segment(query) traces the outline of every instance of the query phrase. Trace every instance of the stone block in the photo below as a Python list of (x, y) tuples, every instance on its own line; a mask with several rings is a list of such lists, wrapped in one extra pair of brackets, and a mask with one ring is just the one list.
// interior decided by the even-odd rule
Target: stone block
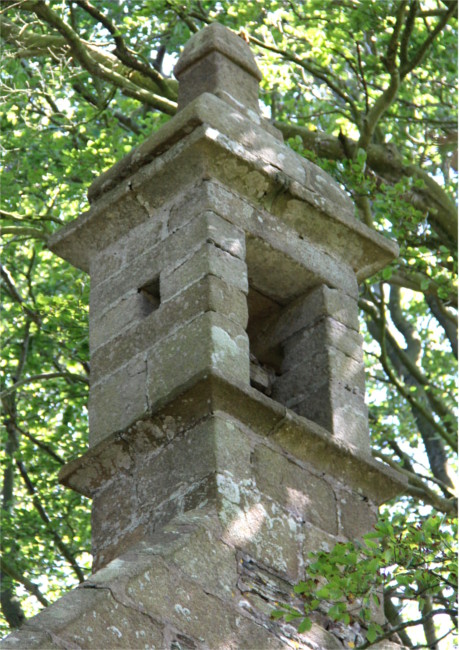
[(114, 597), (109, 589), (89, 589), (83, 586), (73, 590), (65, 595), (34, 617), (26, 622), (22, 628), (2, 641), (2, 647), (19, 649), (38, 648), (42, 650), (50, 650), (56, 648), (86, 648), (90, 650), (97, 650), (101, 648), (120, 649), (144, 647), (162, 649), (162, 625), (154, 621), (132, 602), (124, 604)]
[(283, 355), (283, 367), (286, 369), (298, 364), (298, 360), (305, 358), (328, 348), (333, 348), (359, 362), (363, 363), (363, 340), (360, 334), (332, 318), (325, 317), (293, 335), (282, 343)]
[(106, 310), (112, 307), (126, 295), (150, 283), (159, 277), (162, 266), (162, 260), (160, 251), (161, 245), (157, 246), (147, 250), (129, 263), (129, 271), (125, 267), (121, 269), (116, 273), (109, 276), (103, 282), (91, 284), (90, 301), (90, 318), (97, 317), (101, 317)]
[(112, 432), (122, 430), (144, 415), (148, 410), (148, 404), (146, 394), (147, 367), (144, 355), (140, 354), (133, 358), (116, 372), (107, 377), (96, 385), (91, 386), (89, 398), (89, 442), (92, 447)]
[[(181, 261), (195, 253), (204, 243), (212, 244), (226, 252), (242, 260), (245, 260), (245, 236), (243, 231), (211, 210), (195, 215), (191, 221), (186, 220), (184, 225), (172, 231), (164, 242), (165, 250), (163, 256), (165, 265), (172, 269), (179, 265)], [(186, 210), (186, 205), (182, 208)]]
[(308, 353), (297, 357), (296, 364), (281, 375), (275, 378), (273, 385), (273, 397), (288, 406), (298, 401), (298, 397), (305, 393), (309, 394), (324, 384), (329, 384), (339, 390), (343, 389), (357, 395), (364, 397), (365, 393), (365, 376), (363, 363), (355, 360), (332, 347), (323, 347), (321, 351), (313, 353)]
[(249, 385), (250, 379), (249, 346), (247, 335), (243, 329), (222, 315), (214, 312), (206, 312), (180, 328), (151, 348), (147, 353), (148, 375), (147, 390), (151, 406), (158, 405), (168, 397), (172, 397), (178, 390), (182, 390), (194, 380), (206, 374), (216, 373), (229, 379)]
[(291, 581), (299, 579), (301, 549), (303, 537), (302, 526), (293, 515), (276, 503), (260, 494), (251, 481), (240, 483), (237, 492), (224, 475), (217, 475), (217, 481), (220, 497), (219, 517), (223, 527), (222, 539), (225, 543), (237, 548), (251, 557), (256, 561), (278, 573), (288, 576)]
[(113, 481), (103, 484), (103, 488), (94, 495), (92, 506), (91, 528), (93, 544), (93, 548), (96, 553), (104, 546), (116, 544), (120, 536), (124, 535), (127, 530), (137, 527), (139, 514), (136, 491), (136, 487), (132, 480), (132, 475), (119, 472)]
[(221, 413), (217, 410), (213, 419), (212, 417), (214, 430), (213, 434), (214, 438), (216, 464), (220, 472), (224, 473), (227, 477), (231, 477), (235, 485), (248, 480), (253, 476), (253, 471), (251, 465), (251, 458), (253, 446), (253, 442), (252, 437), (246, 431), (242, 430), (236, 421), (231, 421), (226, 413)]
[(182, 571), (194, 581), (205, 588), (207, 592), (211, 592), (222, 598), (232, 599), (236, 591), (238, 581), (237, 560), (233, 549), (217, 541), (211, 531), (202, 528), (191, 536), (187, 545), (183, 545), (174, 552), (171, 558), (176, 567)]
[(280, 237), (275, 245), (257, 237), (247, 236), (247, 253), (246, 258), (250, 288), (255, 290), (273, 300), (282, 304), (294, 299), (303, 293), (309, 290), (317, 284), (317, 275), (301, 261), (295, 259), (282, 249)]
[(160, 291), (162, 299), (167, 300), (206, 275), (214, 275), (221, 278), (228, 284), (236, 287), (246, 294), (248, 290), (247, 269), (245, 262), (213, 245), (206, 243), (190, 258), (170, 273), (166, 270), (162, 273), (160, 281)]
[(86, 601), (86, 607), (64, 631), (64, 637), (67, 641), (62, 645), (67, 648), (82, 647), (95, 650), (99, 648), (121, 649), (146, 647), (160, 649), (163, 639), (163, 625), (147, 616), (133, 603), (121, 603), (107, 590), (98, 590), (98, 597), (91, 608), (91, 600), (88, 596), (91, 590), (83, 587), (82, 591)]
[(309, 419), (324, 427), (334, 436), (357, 447), (364, 453), (369, 453), (369, 436), (367, 408), (362, 397), (340, 387), (323, 385), (323, 387), (312, 390), (308, 395), (307, 388), (303, 391), (302, 397), (297, 402), (289, 407), (300, 415)]
[[(190, 67), (180, 75), (180, 79), (178, 103), (179, 110), (192, 101), (199, 95), (205, 92), (214, 94), (236, 107), (250, 109), (258, 114), (258, 82), (253, 76), (237, 66), (231, 61), (218, 52), (213, 52)], [(231, 94), (227, 91), (231, 87)]]
[(340, 529), (343, 535), (351, 540), (359, 538), (373, 530), (378, 517), (378, 512), (377, 508), (364, 494), (360, 494), (356, 492), (341, 490), (337, 495), (337, 503), (339, 512), (340, 524)]
[(162, 242), (168, 237), (168, 230), (167, 226), (170, 209), (176, 199), (177, 194), (158, 206), (150, 206), (147, 201), (143, 200), (140, 188), (135, 194), (136, 201), (144, 206), (149, 216), (147, 220), (138, 227), (129, 229), (117, 242), (119, 246), (125, 248), (125, 258), (126, 272), (138, 257), (153, 249), (162, 250)]
[(186, 195), (180, 197), (171, 209), (169, 219), (169, 230), (172, 232), (197, 215), (207, 211), (211, 211), (233, 224), (243, 231), (248, 232), (247, 224), (251, 222), (255, 209), (250, 203), (227, 188), (221, 185), (214, 180), (206, 180), (189, 188)]
[(214, 475), (216, 468), (214, 430), (212, 419), (208, 419), (198, 424), (183, 435), (176, 437), (156, 453), (137, 458), (136, 479), (137, 498), (140, 511), (152, 513), (154, 508), (174, 495), (178, 498), (206, 478)]
[[(350, 295), (356, 295), (357, 287), (354, 273), (348, 265), (341, 263), (333, 258), (322, 248), (318, 247), (306, 237), (299, 237), (297, 232), (283, 223), (267, 211), (258, 209), (254, 211), (249, 222), (246, 227), (250, 236), (247, 241), (247, 262), (249, 269), (249, 274), (254, 275), (258, 266), (265, 267), (267, 273), (274, 272), (274, 276), (283, 287), (281, 274), (282, 270), (291, 275), (290, 282), (292, 286), (282, 293), (280, 289), (268, 292), (262, 290), (263, 284), (259, 285), (260, 290), (264, 293), (278, 297), (281, 304), (285, 304), (291, 300), (305, 293), (320, 284), (325, 284), (338, 289)], [(279, 269), (270, 261), (273, 254), (278, 257)], [(295, 277), (295, 270), (299, 266), (301, 271), (296, 271), (297, 277)], [(240, 219), (239, 214), (235, 218)], [(272, 272), (269, 266), (273, 266)]]
[(308, 522), (332, 535), (338, 532), (336, 505), (335, 497), (332, 488), (326, 481), (290, 460), (279, 451), (271, 449), (261, 444), (255, 448), (252, 459), (254, 475), (257, 487), (260, 491), (282, 505), (299, 520)]
[(261, 76), (251, 51), (247, 44), (239, 43), (237, 35), (227, 30), (218, 23), (214, 23), (206, 29), (194, 35), (186, 45), (180, 58), (174, 70), (175, 75), (180, 82), (179, 89), (178, 105), (180, 111), (195, 98), (205, 92), (212, 93), (218, 95), (223, 92), (230, 93), (234, 98), (234, 103), (253, 110), (258, 114), (258, 86)]
[(258, 346), (274, 347), (280, 343), (284, 343), (292, 336), (313, 327), (325, 318), (329, 318), (353, 331), (358, 332), (359, 326), (359, 313), (356, 299), (352, 298), (341, 291), (322, 285), (313, 289), (284, 308), (282, 312), (267, 320), (257, 336)]
[(128, 291), (118, 300), (109, 307), (101, 314), (91, 313), (89, 332), (90, 347), (91, 355), (95, 352), (99, 346), (109, 343), (113, 338), (129, 327), (145, 319), (153, 310), (148, 300), (141, 293), (136, 287)]
[(99, 318), (93, 317), (90, 330), (92, 348), (91, 369), (93, 382), (97, 382), (101, 377), (113, 371), (133, 356), (157, 343), (179, 327), (184, 325), (198, 315), (210, 311), (221, 313), (230, 320), (246, 329), (248, 318), (246, 295), (238, 289), (215, 276), (207, 275), (167, 300), (162, 301), (157, 309), (149, 312), (150, 304), (142, 294), (137, 291), (132, 292), (108, 310)]
[(91, 285), (95, 286), (123, 269), (127, 271), (133, 261), (146, 252), (156, 247), (164, 237), (165, 226), (168, 213), (168, 209), (163, 209), (152, 212), (152, 216), (142, 223), (128, 231), (123, 237), (97, 252), (91, 260), (90, 274), (91, 278)]
[(317, 553), (321, 551), (330, 552), (339, 540), (337, 536), (334, 536), (315, 526), (307, 522), (304, 528), (303, 557), (304, 564), (306, 565), (311, 562), (311, 553)]

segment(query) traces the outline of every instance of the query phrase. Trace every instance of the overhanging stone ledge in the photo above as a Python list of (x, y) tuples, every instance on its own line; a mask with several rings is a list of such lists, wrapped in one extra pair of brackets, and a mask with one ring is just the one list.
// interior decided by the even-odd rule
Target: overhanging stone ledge
[[(341, 256), (347, 256), (360, 280), (376, 272), (398, 255), (398, 247), (394, 242), (365, 226), (353, 216), (353, 208), (349, 198), (329, 176), (325, 177), (323, 171), (279, 142), (263, 128), (212, 94), (204, 93), (186, 107), (160, 130), (94, 182), (89, 191), (90, 202), (94, 202), (89, 211), (49, 238), (48, 246), (51, 250), (84, 271), (88, 271), (91, 251), (96, 252), (101, 233), (105, 232), (106, 219), (121, 200), (135, 201), (135, 193), (141, 190), (143, 185), (164, 173), (162, 157), (167, 154), (170, 175), (172, 162), (188, 151), (204, 146), (203, 154), (212, 177), (212, 170), (221, 155), (234, 159), (236, 164), (246, 166), (263, 178), (266, 185), (263, 196), (258, 198), (266, 208), (298, 232), (298, 237), (310, 239), (332, 253), (336, 247)], [(133, 226), (132, 221), (110, 218), (110, 236), (112, 240), (123, 235), (125, 230)], [(139, 215), (136, 219), (142, 221), (153, 217), (140, 205), (135, 207)], [(341, 240), (347, 240), (348, 245), (343, 252)], [(326, 188), (326, 199), (321, 195)]]
[(149, 441), (153, 446), (156, 435), (158, 447), (168, 439), (164, 424), (172, 419), (172, 414), (178, 414), (179, 428), (183, 430), (222, 412), (278, 445), (294, 459), (310, 464), (316, 469), (350, 485), (360, 493), (380, 505), (406, 490), (408, 480), (401, 473), (363, 453), (357, 448), (332, 437), (326, 429), (286, 408), (250, 386), (232, 384), (217, 376), (206, 376), (197, 381), (192, 387), (176, 396), (151, 416), (141, 419), (122, 431), (114, 432), (81, 456), (65, 465), (59, 473), (59, 482), (92, 499), (100, 484), (109, 480), (121, 469), (128, 470), (130, 462), (129, 447), (136, 444), (136, 437), (149, 430)]

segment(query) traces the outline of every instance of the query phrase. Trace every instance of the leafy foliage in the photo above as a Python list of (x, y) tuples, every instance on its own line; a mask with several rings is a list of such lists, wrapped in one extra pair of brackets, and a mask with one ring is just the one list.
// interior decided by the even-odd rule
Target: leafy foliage
[[(365, 341), (372, 443), (375, 456), (405, 473), (410, 484), (407, 494), (389, 508), (379, 526), (380, 543), (367, 536), (363, 542), (340, 545), (329, 554), (318, 553), (309, 566), (309, 576), (298, 588), (306, 606), (303, 630), (315, 610), (330, 600), (330, 617), (360, 621), (368, 644), (396, 629), (406, 645), (415, 645), (409, 625), (422, 630), (427, 647), (447, 647), (437, 639), (457, 623), (452, 606), (454, 575), (451, 556), (455, 502), (452, 476), (456, 450), (454, 383), (457, 353), (457, 211), (454, 199), (457, 179), (456, 74), (457, 2), (453, 0), (309, 0), (301, 4), (284, 0), (189, 0), (134, 0), (106, 3), (96, 0), (4, 0), (0, 9), (0, 28), (4, 43), (2, 81), (3, 184), (1, 217), (3, 224), (3, 319), (2, 398), (4, 433), (2, 460), (3, 565), (0, 597), (5, 631), (83, 577), (88, 568), (89, 530), (88, 505), (82, 497), (60, 488), (56, 476), (61, 465), (84, 451), (87, 427), (85, 407), (89, 377), (87, 330), (88, 279), (52, 256), (45, 246), (50, 233), (86, 209), (85, 191), (91, 181), (172, 116), (176, 109), (177, 85), (170, 70), (187, 38), (207, 23), (218, 20), (241, 34), (252, 46), (263, 74), (262, 107), (293, 148), (331, 173), (355, 200), (357, 217), (370, 227), (396, 238), (401, 248), (399, 260), (362, 286), (360, 300)], [(383, 587), (388, 626), (364, 625), (379, 593)]]
[[(378, 523), (375, 532), (365, 535), (362, 541), (339, 543), (329, 552), (311, 553), (311, 561), (307, 568), (307, 577), (294, 588), (304, 601), (303, 611), (286, 605), (275, 611), (275, 617), (283, 617), (287, 620), (301, 619), (299, 626), (300, 631), (310, 629), (314, 612), (324, 611), (332, 620), (339, 621), (359, 631), (356, 636), (362, 649), (373, 643), (393, 636), (396, 631), (402, 634), (404, 643), (410, 640), (403, 631), (408, 627), (421, 623), (431, 623), (434, 613), (448, 615), (454, 620), (457, 616), (456, 588), (458, 572), (455, 542), (457, 535), (457, 522), (440, 516), (434, 512), (428, 516), (410, 512), (417, 518), (412, 521), (404, 514), (382, 517)], [(387, 609), (391, 608), (393, 599), (406, 603), (411, 601), (420, 612), (420, 618), (399, 623), (386, 631), (375, 615), (385, 601)], [(455, 628), (446, 626), (443, 636), (450, 634)], [(434, 610), (433, 602), (438, 602), (441, 606)]]

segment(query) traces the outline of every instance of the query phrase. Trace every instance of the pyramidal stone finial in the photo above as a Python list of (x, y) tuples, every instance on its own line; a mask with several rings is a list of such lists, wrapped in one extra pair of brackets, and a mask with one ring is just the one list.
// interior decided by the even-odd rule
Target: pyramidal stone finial
[(179, 82), (178, 107), (179, 111), (201, 94), (206, 92), (211, 93), (240, 109), (244, 108), (259, 113), (258, 98), (259, 82), (262, 78), (252, 53), (247, 43), (235, 33), (218, 23), (213, 23), (194, 35), (187, 43), (174, 70), (175, 75)]

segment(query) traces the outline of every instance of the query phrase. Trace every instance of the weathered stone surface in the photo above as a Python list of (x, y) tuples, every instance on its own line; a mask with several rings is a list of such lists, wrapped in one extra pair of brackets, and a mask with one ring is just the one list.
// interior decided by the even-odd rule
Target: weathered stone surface
[(139, 511), (153, 511), (152, 505), (157, 505), (174, 494), (176, 498), (188, 491), (215, 472), (216, 466), (214, 450), (213, 422), (208, 420), (187, 432), (184, 436), (176, 437), (158, 453), (148, 458), (142, 463), (140, 457), (136, 477), (138, 506)]
[(133, 358), (121, 368), (96, 385), (91, 386), (88, 405), (90, 433), (89, 439), (90, 445), (94, 445), (111, 432), (121, 430), (128, 426), (148, 412), (148, 401), (145, 389), (147, 381), (147, 363), (144, 353)]
[(206, 312), (188, 324), (178, 329), (169, 337), (152, 348), (147, 354), (148, 374), (147, 389), (151, 407), (160, 403), (180, 387), (186, 388), (187, 383), (204, 374), (215, 372), (234, 380), (249, 384), (250, 378), (248, 337), (245, 332), (232, 321), (215, 312)]
[(162, 625), (144, 612), (130, 604), (126, 606), (113, 597), (109, 587), (95, 590), (80, 587), (65, 595), (48, 608), (25, 623), (25, 627), (2, 641), (2, 648), (39, 648), (43, 650), (58, 648), (87, 648), (93, 650), (100, 650), (100, 648), (118, 648), (122, 649), (146, 647), (157, 650), (162, 650), (163, 644)]
[[(359, 449), (364, 453), (369, 453), (369, 438), (367, 409), (362, 396), (339, 386), (324, 384), (320, 387), (312, 387), (310, 392), (305, 388), (291, 407), (297, 413), (321, 425), (335, 436)], [(328, 404), (329, 408), (324, 407)]]
[(334, 348), (358, 362), (363, 362), (363, 339), (360, 334), (353, 329), (349, 328), (332, 318), (324, 317), (313, 325), (299, 331), (282, 343), (283, 353), (283, 364), (284, 368), (290, 368), (297, 364), (299, 359), (302, 359), (308, 355), (314, 354), (330, 347)]
[[(224, 314), (228, 319), (245, 329), (248, 317), (247, 301), (244, 293), (215, 276), (208, 275), (201, 278), (167, 300), (162, 301), (158, 308), (152, 312), (146, 314), (144, 307), (128, 311), (127, 306), (116, 304), (95, 321), (91, 329), (92, 373), (92, 380), (94, 384), (102, 377), (114, 371), (134, 355), (151, 347), (169, 335), (175, 328), (171, 323), (183, 326), (201, 314), (211, 311)], [(145, 303), (145, 298), (136, 291), (126, 302)]]
[(270, 568), (276, 572), (287, 575), (293, 580), (297, 580), (299, 576), (302, 537), (302, 526), (292, 514), (275, 503), (264, 498), (257, 491), (252, 481), (237, 485), (225, 475), (217, 475), (217, 481), (221, 498), (220, 517), (224, 530), (222, 538), (226, 543), (243, 551), (265, 566)]
[[(360, 395), (363, 401), (365, 390), (365, 376), (363, 363), (355, 360), (332, 347), (328, 347), (319, 352), (297, 357), (297, 364), (289, 368), (281, 376), (276, 378), (273, 387), (273, 397), (289, 407), (298, 402), (300, 396), (310, 395), (325, 384), (336, 391), (342, 390), (350, 392), (354, 395)], [(320, 406), (327, 408), (324, 402)]]
[(206, 243), (190, 258), (171, 272), (162, 274), (160, 289), (162, 298), (166, 300), (178, 293), (191, 284), (209, 274), (222, 278), (227, 284), (234, 286), (246, 294), (248, 290), (246, 263), (213, 245)]
[(207, 30), (203, 30), (195, 34), (193, 38), (188, 41), (174, 70), (175, 75), (179, 81), (178, 111), (204, 92), (212, 93), (222, 98), (241, 109), (250, 109), (258, 113), (258, 83), (261, 79), (261, 75), (256, 64), (252, 53), (247, 44), (241, 44), (237, 35), (230, 32), (218, 23), (212, 23)]
[(10, 634), (0, 641), (1, 647), (12, 648), (19, 650), (38, 648), (41, 650), (53, 650), (62, 648), (61, 640), (59, 637), (54, 643), (51, 639), (51, 635), (47, 632), (37, 629), (33, 629), (33, 623), (28, 621), (18, 630)]
[(306, 521), (331, 534), (338, 533), (338, 527), (335, 496), (331, 487), (324, 479), (314, 475), (279, 453), (263, 445), (259, 445), (255, 448), (252, 461), (257, 488), (262, 492), (282, 505), (300, 521)]
[(111, 481), (105, 483), (102, 489), (97, 492), (93, 499), (91, 526), (93, 548), (97, 553), (102, 547), (107, 545), (106, 541), (110, 539), (111, 545), (118, 545), (121, 536), (125, 535), (126, 531), (135, 529), (138, 525), (138, 508), (136, 486), (132, 479), (132, 473), (127, 474), (119, 472)]
[[(382, 469), (369, 455), (360, 338), (358, 334), (357, 279), (377, 271), (394, 255), (396, 247), (355, 219), (352, 201), (329, 176), (285, 146), (257, 114), (258, 69), (246, 44), (216, 23), (191, 39), (175, 71), (180, 78), (179, 113), (162, 129), (94, 183), (90, 191), (91, 210), (51, 239), (51, 247), (80, 268), (91, 270), (91, 451), (62, 471), (65, 482), (94, 497), (93, 538), (96, 572), (85, 587), (72, 593), (38, 620), (37, 629), (47, 633), (36, 642), (66, 647), (144, 647), (188, 650), (344, 647), (348, 638), (338, 624), (325, 631), (320, 616), (307, 636), (300, 638), (293, 626), (270, 620), (272, 607), (303, 574), (309, 551), (367, 531), (374, 518), (374, 504), (400, 489), (398, 475)], [(275, 378), (273, 400), (250, 387), (250, 352), (255, 366)], [(283, 401), (307, 417), (297, 416), (278, 401)], [(249, 307), (251, 351), (246, 330)]]
[(304, 540), (302, 549), (303, 555), (303, 561), (306, 566), (311, 560), (310, 553), (316, 553), (322, 551), (330, 552), (334, 546), (341, 538), (330, 534), (321, 529), (316, 527), (312, 524), (306, 523), (304, 530)]
[(186, 547), (180, 547), (173, 555), (171, 559), (175, 566), (189, 575), (191, 579), (210, 592), (220, 597), (233, 600), (236, 593), (238, 580), (238, 563), (233, 550), (225, 544), (217, 543), (210, 530), (202, 528), (190, 540)]
[(344, 536), (350, 539), (358, 538), (370, 532), (376, 523), (378, 515), (378, 511), (374, 504), (363, 495), (356, 492), (346, 491), (341, 491), (337, 496), (338, 508), (340, 515), (340, 528)]

